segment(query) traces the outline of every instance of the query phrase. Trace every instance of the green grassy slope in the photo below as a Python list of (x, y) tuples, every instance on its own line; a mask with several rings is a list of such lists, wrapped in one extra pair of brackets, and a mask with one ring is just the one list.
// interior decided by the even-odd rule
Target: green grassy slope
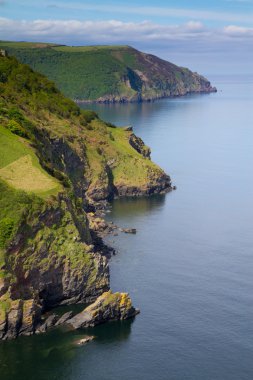
[(55, 194), (60, 191), (61, 186), (55, 178), (51, 176), (42, 168), (36, 155), (28, 140), (14, 134), (7, 129), (0, 125), (0, 178), (5, 181), (11, 186), (20, 190), (25, 190), (29, 193), (35, 193), (41, 196), (49, 196)]
[(206, 79), (187, 69), (179, 67), (154, 56), (143, 53), (128, 46), (86, 46), (74, 47), (50, 44), (36, 43), (0, 42), (0, 47), (6, 49), (8, 53), (14, 55), (22, 62), (28, 64), (34, 69), (42, 73), (55, 82), (57, 86), (66, 95), (74, 100), (119, 101), (134, 101), (154, 99), (161, 97), (183, 95), (190, 92), (209, 92), (214, 90)]

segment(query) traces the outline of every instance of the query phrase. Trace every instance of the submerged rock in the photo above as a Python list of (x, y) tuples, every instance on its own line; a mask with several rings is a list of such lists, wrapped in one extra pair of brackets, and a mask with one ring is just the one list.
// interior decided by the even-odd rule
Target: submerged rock
[(137, 232), (138, 231), (134, 228), (119, 228), (120, 231), (128, 234), (136, 234)]
[(83, 345), (93, 340), (94, 340), (95, 337), (93, 336), (89, 336), (85, 337), (81, 339), (77, 342), (77, 345)]
[(94, 303), (90, 305), (81, 312), (66, 322), (75, 328), (75, 329), (87, 327), (92, 327), (96, 325), (104, 323), (111, 320), (122, 320), (130, 318), (138, 314), (140, 311), (132, 306), (132, 301), (127, 293), (112, 293), (112, 291), (109, 291), (102, 294)]

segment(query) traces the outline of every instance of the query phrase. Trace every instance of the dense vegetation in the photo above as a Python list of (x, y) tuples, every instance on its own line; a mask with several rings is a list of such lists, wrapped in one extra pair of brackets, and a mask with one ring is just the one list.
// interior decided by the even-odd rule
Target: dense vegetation
[(58, 88), (67, 96), (76, 100), (124, 101), (147, 100), (167, 96), (183, 95), (189, 92), (209, 92), (213, 90), (207, 80), (195, 73), (162, 60), (154, 56), (142, 53), (128, 46), (107, 46), (79, 47), (59, 46), (51, 44), (16, 43), (8, 42), (0, 42), (0, 47), (6, 49), (8, 53), (14, 55), (22, 62), (28, 64), (35, 70), (45, 75), (56, 83)]

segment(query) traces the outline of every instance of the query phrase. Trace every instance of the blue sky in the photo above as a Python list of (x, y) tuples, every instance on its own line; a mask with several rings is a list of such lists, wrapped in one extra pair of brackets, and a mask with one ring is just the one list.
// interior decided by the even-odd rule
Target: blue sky
[(253, 0), (159, 0), (153, 1), (145, 0), (111, 1), (53, 0), (34, 1), (28, 0), (0, 0), (0, 38), (11, 40), (44, 41), (75, 45), (100, 44), (128, 44), (145, 51), (153, 53), (179, 64), (204, 73), (252, 73), (253, 51)]

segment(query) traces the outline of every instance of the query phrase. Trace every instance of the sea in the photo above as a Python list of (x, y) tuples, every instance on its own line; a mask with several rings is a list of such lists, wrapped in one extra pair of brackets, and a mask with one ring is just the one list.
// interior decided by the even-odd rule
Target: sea
[[(142, 311), (135, 319), (122, 322), (113, 322), (91, 329), (75, 332), (56, 329), (44, 334), (0, 343), (0, 380), (210, 380), (253, 380), (253, 77), (248, 76), (224, 75), (210, 77), (219, 92), (205, 95), (196, 94), (139, 104), (83, 105), (82, 107), (95, 110), (102, 119), (120, 126), (133, 126), (134, 131), (152, 149), (152, 159), (168, 173), (177, 189), (167, 194), (148, 198), (114, 200), (106, 218), (124, 228), (137, 228), (136, 235), (121, 233), (117, 236), (110, 236), (105, 240), (117, 251), (110, 261), (111, 287), (113, 291), (129, 292), (134, 305)], [(83, 346), (77, 346), (75, 342), (85, 334), (95, 335), (95, 340)]]

